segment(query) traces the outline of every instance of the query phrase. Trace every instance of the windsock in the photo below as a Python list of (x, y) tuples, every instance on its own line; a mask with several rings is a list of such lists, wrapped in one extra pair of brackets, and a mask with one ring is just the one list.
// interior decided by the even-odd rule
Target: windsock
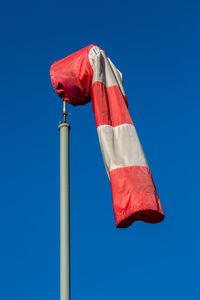
[(56, 92), (63, 100), (73, 105), (83, 105), (91, 101), (93, 108), (101, 150), (106, 170), (111, 183), (113, 206), (116, 224), (116, 227), (121, 228), (127, 227), (137, 220), (153, 223), (161, 222), (164, 218), (164, 214), (161, 205), (152, 177), (151, 173), (140, 142), (134, 125), (129, 113), (127, 100), (124, 92), (121, 72), (117, 69), (106, 54), (100, 47), (93, 45), (89, 46), (74, 53), (52, 64), (50, 71), (51, 79)]

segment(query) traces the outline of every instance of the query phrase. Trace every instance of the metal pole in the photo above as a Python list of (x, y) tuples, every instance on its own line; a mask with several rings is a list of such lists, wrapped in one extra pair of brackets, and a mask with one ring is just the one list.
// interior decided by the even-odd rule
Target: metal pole
[(64, 121), (59, 123), (60, 137), (60, 300), (70, 300), (70, 201), (69, 178), (69, 135), (70, 125), (66, 123), (66, 103), (67, 102), (63, 101), (63, 111)]

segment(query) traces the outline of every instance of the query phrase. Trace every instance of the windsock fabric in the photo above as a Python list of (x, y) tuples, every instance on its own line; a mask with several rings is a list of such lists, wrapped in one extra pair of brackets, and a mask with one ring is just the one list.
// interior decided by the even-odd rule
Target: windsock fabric
[(128, 111), (128, 103), (124, 92), (122, 80), (122, 75), (99, 46), (91, 45), (83, 49), (52, 64), (50, 72), (52, 83), (58, 95), (65, 101), (67, 101), (73, 105), (83, 105), (92, 100), (93, 108), (100, 145), (106, 170), (111, 183), (113, 205), (116, 224), (117, 227), (122, 228), (128, 227), (132, 223), (137, 220), (144, 221), (150, 223), (156, 223), (162, 221), (164, 216), (158, 195), (153, 181), (152, 176), (141, 145), (134, 125)]

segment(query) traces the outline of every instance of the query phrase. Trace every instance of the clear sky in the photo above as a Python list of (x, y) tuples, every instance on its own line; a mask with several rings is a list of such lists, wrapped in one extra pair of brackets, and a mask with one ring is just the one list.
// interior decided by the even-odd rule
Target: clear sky
[(200, 1), (146, 1), (60, 1), (42, 0), (25, 1), (5, 1), (1, 5), (0, 15), (1, 29), (1, 45), (0, 134), (1, 138), (0, 221), (0, 299), (5, 300), (59, 300), (59, 137), (58, 124), (62, 117), (62, 101), (57, 97), (50, 81), (49, 70), (52, 63), (92, 43), (102, 47), (122, 73), (130, 111), (150, 166), (166, 217), (162, 223), (155, 225), (137, 222), (127, 229), (116, 229), (114, 219), (111, 196), (111, 190), (101, 155), (91, 103), (82, 107), (67, 107), (72, 114), (69, 120), (71, 127), (71, 236), (72, 300), (137, 299), (143, 300), (200, 299), (199, 284), (200, 253), (199, 222), (200, 201), (199, 196), (199, 161), (200, 59)]

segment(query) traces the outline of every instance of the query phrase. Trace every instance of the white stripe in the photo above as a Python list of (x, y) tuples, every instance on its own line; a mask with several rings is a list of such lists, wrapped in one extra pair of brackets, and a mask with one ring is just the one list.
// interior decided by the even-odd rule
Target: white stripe
[(97, 128), (98, 135), (102, 153), (107, 173), (114, 169), (119, 168), (130, 166), (143, 166), (148, 167), (148, 165), (134, 125), (128, 124), (124, 124), (114, 127), (107, 125), (102, 125)]
[(103, 83), (106, 87), (115, 86), (119, 86), (123, 95), (125, 95), (124, 88), (123, 90), (122, 76), (121, 72), (117, 69), (111, 61), (106, 55), (104, 51), (95, 46), (90, 49), (89, 54), (89, 60), (94, 72), (93, 77), (92, 84), (95, 82), (99, 82)]

